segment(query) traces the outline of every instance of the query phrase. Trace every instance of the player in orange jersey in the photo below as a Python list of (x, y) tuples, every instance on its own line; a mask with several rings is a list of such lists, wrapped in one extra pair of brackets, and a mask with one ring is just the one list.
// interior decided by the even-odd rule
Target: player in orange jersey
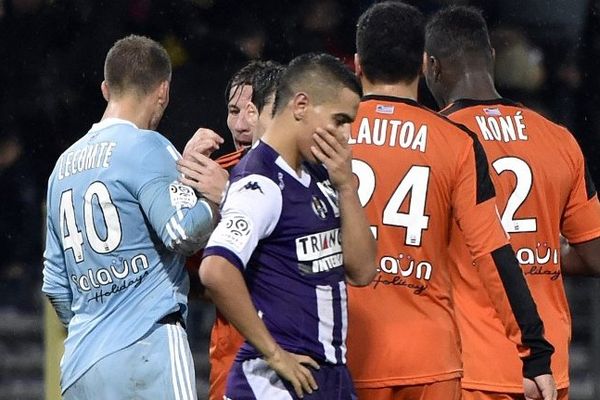
[(486, 156), (475, 134), (452, 123), (416, 103), (418, 80), (423, 58), (424, 42), (424, 17), (415, 7), (396, 2), (385, 2), (372, 5), (358, 20), (356, 71), (362, 82), (365, 95), (352, 128), (353, 169), (359, 180), (359, 195), (367, 213), (378, 242), (378, 274), (369, 288), (349, 288), (348, 362), (360, 400), (441, 399), (448, 400), (461, 399), (460, 380), (462, 372), (459, 335), (454, 315), (448, 246), (451, 226), (457, 221), (475, 262), (474, 270), (478, 272), (477, 292), (491, 298), (510, 338), (519, 346), (528, 392), (542, 391), (545, 399), (555, 399), (556, 393), (550, 367), (552, 347), (543, 337), (543, 326), (520, 269), (497, 214), (494, 190), (488, 171)]
[[(249, 149), (250, 138), (254, 141), (261, 137), (271, 123), (276, 86), (285, 67), (271, 61), (253, 61), (235, 74), (227, 85), (228, 113), (227, 124), (232, 134), (236, 150), (213, 161), (207, 158), (222, 142), (219, 135), (209, 129), (199, 129), (186, 146), (180, 170), (188, 179), (183, 179), (206, 196), (219, 196), (216, 202), (220, 203), (225, 184), (219, 180), (212, 178), (224, 169), (228, 171), (236, 165)], [(236, 354), (244, 339), (218, 311), (211, 333), (209, 355), (211, 366), (209, 381), (209, 400), (223, 400), (227, 376)], [(201, 252), (188, 260), (187, 266), (190, 273), (191, 292), (198, 293), (202, 290), (198, 275), (198, 268), (202, 259)]]
[[(569, 382), (568, 371), (568, 350), (571, 333), (570, 315), (562, 279), (559, 235), (564, 235), (589, 266), (600, 256), (600, 205), (578, 144), (567, 130), (519, 104), (501, 97), (495, 89), (493, 75), (494, 53), (490, 44), (485, 20), (477, 9), (464, 7), (453, 7), (437, 12), (426, 26), (425, 72), (427, 83), (442, 110), (442, 114), (476, 132), (487, 154), (503, 225), (508, 233), (546, 328), (546, 336), (556, 349), (551, 363), (560, 399), (567, 399)], [(456, 315), (462, 339), (464, 368), (463, 399), (523, 399), (518, 353), (505, 336), (499, 320), (495, 317), (490, 299), (477, 290), (478, 278), (461, 234), (455, 225), (452, 230), (451, 260), (457, 264), (453, 274)]]

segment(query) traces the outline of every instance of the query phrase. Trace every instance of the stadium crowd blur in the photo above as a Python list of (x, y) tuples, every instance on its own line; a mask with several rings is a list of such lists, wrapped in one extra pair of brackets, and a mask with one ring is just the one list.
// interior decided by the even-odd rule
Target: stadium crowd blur
[[(225, 123), (226, 113), (224, 90), (229, 76), (249, 60), (261, 58), (286, 62), (295, 56), (308, 51), (327, 51), (352, 65), (354, 50), (354, 31), (357, 17), (372, 2), (365, 0), (274, 0), (252, 1), (220, 0), (0, 0), (0, 229), (2, 236), (0, 243), (0, 306), (32, 311), (40, 310), (43, 236), (43, 206), (48, 176), (58, 155), (100, 119), (105, 104), (100, 91), (105, 53), (116, 40), (130, 33), (144, 34), (161, 42), (169, 52), (174, 66), (170, 104), (158, 129), (180, 149), (199, 126), (208, 127), (222, 133), (227, 141), (220, 153), (232, 149)], [(472, 4), (483, 8), (488, 20), (496, 52), (498, 88), (504, 96), (521, 102), (570, 128), (581, 142), (596, 183), (600, 185), (600, 0), (484, 0), (474, 1), (414, 0), (410, 2), (429, 14), (446, 4)], [(435, 108), (431, 97), (423, 90), (422, 101)]]

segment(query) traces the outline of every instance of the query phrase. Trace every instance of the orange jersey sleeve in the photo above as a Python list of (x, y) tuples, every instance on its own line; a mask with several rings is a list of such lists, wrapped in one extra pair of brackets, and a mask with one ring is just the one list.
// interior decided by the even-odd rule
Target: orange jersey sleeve
[[(364, 388), (420, 384), (456, 378), (461, 376), (460, 340), (454, 317), (449, 258), (450, 231), (455, 219), (468, 237), (469, 247), (475, 257), (481, 258), (506, 244), (507, 238), (498, 220), (485, 155), (474, 136), (411, 100), (382, 96), (367, 96), (361, 102), (350, 140), (353, 153), (353, 172), (357, 175), (359, 196), (365, 209), (378, 243), (378, 274), (370, 286), (362, 288), (349, 287), (348, 363), (357, 387)], [(508, 300), (499, 303), (506, 316), (512, 315)], [(498, 287), (503, 287), (500, 275), (485, 277), (498, 282)], [(514, 317), (508, 323), (520, 330)], [(484, 286), (480, 282), (477, 288), (487, 296)], [(481, 269), (488, 271), (488, 265), (483, 263)], [(494, 291), (493, 296), (507, 296)]]
[[(504, 227), (511, 237), (511, 241), (546, 330), (546, 336), (556, 349), (552, 362), (552, 370), (559, 388), (568, 387), (568, 345), (570, 338), (570, 316), (560, 271), (559, 235), (561, 231), (576, 243), (578, 239), (588, 240), (600, 236), (598, 202), (591, 181), (586, 173), (583, 158), (576, 142), (568, 131), (516, 103), (503, 99), (486, 101), (459, 100), (442, 112), (452, 120), (466, 126), (476, 133), (488, 156), (490, 173), (496, 189), (498, 207)], [(465, 245), (462, 233), (455, 225), (452, 229), (450, 248), (456, 307), (456, 315), (462, 338), (464, 369), (463, 386), (467, 388), (503, 392), (522, 392), (521, 363), (514, 345), (508, 340), (490, 299), (478, 292), (476, 286), (481, 279), (472, 265), (473, 259)]]
[(571, 157), (570, 161), (573, 181), (571, 190), (562, 214), (561, 225), (560, 230), (563, 236), (571, 243), (577, 244), (600, 237), (600, 205), (595, 187), (588, 170), (582, 153), (574, 138), (566, 132), (565, 135), (569, 140), (569, 147), (572, 149), (570, 153)]

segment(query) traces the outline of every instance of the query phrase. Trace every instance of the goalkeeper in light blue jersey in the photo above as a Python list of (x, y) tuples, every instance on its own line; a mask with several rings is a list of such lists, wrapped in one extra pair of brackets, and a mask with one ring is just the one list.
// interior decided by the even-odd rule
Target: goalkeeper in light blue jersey
[(106, 57), (102, 92), (108, 104), (101, 121), (61, 155), (49, 179), (47, 202), (47, 233), (45, 253), (43, 291), (49, 298), (68, 331), (61, 367), (61, 387), (65, 399), (161, 399), (196, 400), (194, 367), (184, 328), (189, 284), (183, 258), (204, 246), (214, 226), (215, 206), (178, 181), (176, 161), (180, 156), (168, 140), (154, 131), (168, 103), (171, 66), (167, 53), (159, 44), (148, 38), (133, 35), (117, 41)]

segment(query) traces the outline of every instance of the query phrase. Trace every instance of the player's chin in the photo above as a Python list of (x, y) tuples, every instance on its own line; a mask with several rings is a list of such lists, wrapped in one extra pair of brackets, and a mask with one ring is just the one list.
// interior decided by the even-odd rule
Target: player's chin
[(322, 164), (322, 163), (315, 155), (312, 151), (313, 150), (309, 150), (308, 154), (305, 154), (303, 155), (303, 159), (307, 162), (311, 164)]
[(241, 141), (237, 140), (236, 139), (235, 144), (236, 149), (247, 149), (251, 147), (252, 146), (252, 142), (250, 141)]

